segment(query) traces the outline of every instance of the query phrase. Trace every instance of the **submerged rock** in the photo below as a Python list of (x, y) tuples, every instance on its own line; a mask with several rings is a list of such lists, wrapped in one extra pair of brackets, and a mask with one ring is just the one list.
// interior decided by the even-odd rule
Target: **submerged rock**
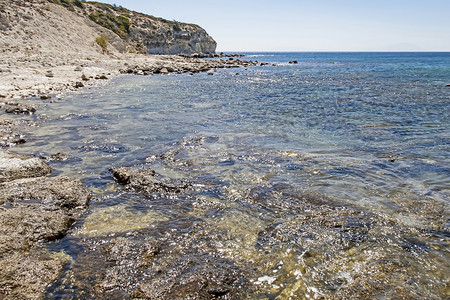
[(190, 185), (189, 183), (171, 179), (161, 177), (153, 170), (149, 168), (140, 168), (121, 167), (117, 168), (111, 168), (110, 170), (112, 174), (119, 184), (123, 184), (130, 188), (131, 188), (148, 195), (152, 193), (159, 192), (163, 192), (178, 193), (182, 191), (187, 189)]
[(175, 260), (162, 272), (145, 281), (139, 285), (133, 294), (133, 298), (142, 299), (174, 299), (181, 296), (185, 299), (240, 299), (244, 294), (241, 288), (245, 281), (240, 271), (226, 260), (206, 256), (194, 255)]
[[(61, 282), (71, 281), (71, 284), (81, 288), (85, 297), (95, 299), (128, 299), (131, 294), (131, 299), (242, 299), (246, 291), (251, 288), (241, 269), (231, 260), (221, 257), (220, 253), (209, 248), (207, 244), (199, 240), (186, 232), (171, 230), (160, 225), (136, 231), (124, 232), (118, 235), (113, 235), (85, 238), (82, 242), (86, 250), (79, 258), (70, 277), (62, 277)], [(50, 291), (49, 295), (60, 294), (64, 295), (66, 291), (57, 290)], [(68, 289), (63, 283), (58, 289)], [(84, 274), (89, 274), (89, 279)]]
[(68, 154), (60, 152), (54, 154), (52, 154), (48, 156), (41, 156), (41, 158), (47, 161), (66, 161), (71, 158)]

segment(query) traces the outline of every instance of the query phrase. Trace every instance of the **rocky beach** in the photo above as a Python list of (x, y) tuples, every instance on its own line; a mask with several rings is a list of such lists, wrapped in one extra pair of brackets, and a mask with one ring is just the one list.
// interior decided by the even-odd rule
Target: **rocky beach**
[[(159, 19), (108, 5), (75, 1), (17, 0), (5, 0), (0, 2), (0, 105), (1, 110), (0, 131), (0, 189), (2, 195), (0, 201), (0, 299), (41, 299), (47, 287), (59, 277), (70, 257), (63, 253), (49, 253), (44, 244), (62, 238), (86, 209), (93, 194), (79, 180), (66, 177), (52, 177), (52, 170), (46, 161), (67, 159), (64, 154), (56, 153), (50, 157), (34, 157), (15, 154), (6, 149), (25, 143), (28, 135), (39, 124), (25, 117), (35, 113), (37, 109), (22, 99), (36, 98), (52, 103), (65, 94), (104, 83), (108, 79), (124, 74), (147, 75), (167, 75), (171, 73), (191, 73), (208, 72), (212, 75), (216, 69), (255, 65), (257, 62), (229, 58), (208, 61), (197, 57), (221, 57), (215, 54), (216, 43), (205, 31), (198, 26)], [(101, 22), (113, 20), (112, 27)], [(118, 20), (127, 23), (124, 27)]]
[[(445, 55), (419, 57), (438, 76), (419, 82), (413, 78), (429, 78), (415, 65), (415, 55), (282, 53), (244, 55), (216, 53), (216, 41), (199, 25), (161, 19), (114, 5), (74, 0), (0, 0), (0, 218), (0, 299), (411, 299), (442, 299), (448, 297), (448, 176), (445, 128), (447, 97)], [(423, 101), (420, 105), (405, 98)]]

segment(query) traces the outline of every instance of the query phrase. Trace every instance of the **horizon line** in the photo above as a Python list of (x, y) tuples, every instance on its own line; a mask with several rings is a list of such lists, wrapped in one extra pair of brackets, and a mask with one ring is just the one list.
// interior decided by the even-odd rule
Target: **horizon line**
[(280, 53), (314, 53), (318, 52), (329, 53), (450, 53), (450, 50), (216, 50), (216, 53), (224, 52), (229, 53), (236, 53), (240, 52), (253, 53), (275, 53), (273, 52)]

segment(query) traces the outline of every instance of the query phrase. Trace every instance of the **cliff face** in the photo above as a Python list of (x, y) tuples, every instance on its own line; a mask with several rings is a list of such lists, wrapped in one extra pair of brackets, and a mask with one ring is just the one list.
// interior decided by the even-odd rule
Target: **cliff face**
[(134, 19), (134, 24), (130, 27), (129, 34), (134, 40), (141, 41), (145, 46), (149, 54), (191, 54), (196, 53), (211, 54), (215, 53), (216, 46), (216, 42), (207, 34), (205, 30), (198, 26), (194, 25), (175, 22), (169, 22), (157, 21), (143, 17), (138, 20)]
[(135, 52), (146, 52), (150, 54), (191, 54), (195, 53), (210, 54), (215, 53), (216, 43), (208, 33), (198, 25), (171, 21), (131, 11), (121, 7), (113, 6), (96, 2), (83, 2), (81, 8), (74, 6), (74, 10), (83, 15), (87, 14), (92, 21), (112, 31), (117, 35), (127, 44), (128, 51)]
[[(75, 56), (82, 52), (100, 52), (112, 54), (119, 53), (178, 54), (208, 54), (215, 53), (216, 43), (207, 33), (204, 29), (197, 25), (171, 21), (131, 11), (124, 8), (97, 2), (87, 2), (75, 0), (0, 0), (0, 52), (10, 51), (27, 53), (31, 54), (48, 53), (58, 55), (69, 51)], [(107, 45), (96, 44), (96, 39), (103, 35)]]

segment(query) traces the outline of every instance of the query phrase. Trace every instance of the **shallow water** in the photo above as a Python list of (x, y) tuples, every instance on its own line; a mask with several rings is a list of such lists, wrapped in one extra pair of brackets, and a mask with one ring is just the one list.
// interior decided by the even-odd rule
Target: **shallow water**
[[(83, 295), (126, 298), (138, 288), (148, 297), (173, 297), (158, 282), (169, 282), (169, 275), (187, 256), (198, 265), (205, 265), (204, 255), (212, 256), (215, 265), (238, 270), (243, 298), (272, 299), (363, 296), (383, 298), (399, 295), (409, 298), (444, 298), (449, 296), (449, 235), (448, 230), (450, 174), (450, 108), (450, 53), (249, 53), (249, 59), (270, 62), (269, 66), (216, 71), (214, 75), (121, 76), (104, 85), (67, 96), (55, 103), (37, 102), (40, 107), (36, 116), (41, 126), (15, 151), (45, 155), (63, 151), (72, 157), (66, 162), (50, 162), (57, 173), (79, 178), (98, 195), (89, 212), (68, 237), (50, 247), (56, 251), (64, 250), (75, 259), (48, 292), (48, 297), (79, 297)], [(115, 183), (108, 169), (114, 166), (147, 166), (166, 178), (188, 180), (193, 187), (184, 193), (146, 195), (130, 191)], [(139, 249), (155, 240), (161, 249), (147, 266), (131, 252), (115, 260), (107, 259), (111, 252), (98, 245), (113, 245), (122, 238)], [(126, 263), (136, 273), (116, 271)], [(150, 294), (150, 289), (161, 290), (161, 294)], [(287, 64), (296, 59), (300, 64)]]

